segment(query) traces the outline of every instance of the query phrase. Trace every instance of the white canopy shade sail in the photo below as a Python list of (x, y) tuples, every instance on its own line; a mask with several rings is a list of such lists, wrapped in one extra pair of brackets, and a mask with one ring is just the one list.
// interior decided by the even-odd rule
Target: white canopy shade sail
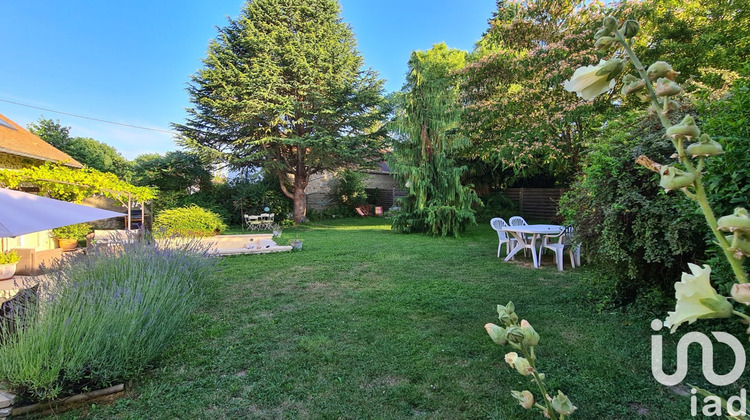
[(74, 224), (116, 217), (121, 217), (125, 214), (48, 198), (13, 190), (0, 188), (0, 237), (12, 237)]

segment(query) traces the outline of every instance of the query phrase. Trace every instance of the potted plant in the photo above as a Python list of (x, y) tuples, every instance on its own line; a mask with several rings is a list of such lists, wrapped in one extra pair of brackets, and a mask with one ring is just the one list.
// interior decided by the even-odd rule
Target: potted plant
[(303, 242), (301, 239), (297, 238), (295, 239), (290, 241), (290, 244), (295, 251), (300, 251), (302, 248)]
[(78, 240), (84, 238), (91, 230), (89, 225), (84, 223), (71, 225), (56, 228), (52, 230), (53, 237), (58, 240), (58, 244), (64, 251), (68, 251), (76, 249), (78, 245)]
[(277, 237), (281, 236), (282, 232), (282, 228), (278, 223), (274, 223), (276, 224), (273, 224), (272, 229), (273, 237)]
[(0, 252), (0, 280), (8, 279), (13, 277), (15, 273), (17, 264), (19, 260), (19, 257), (15, 251), (10, 251), (6, 252)]

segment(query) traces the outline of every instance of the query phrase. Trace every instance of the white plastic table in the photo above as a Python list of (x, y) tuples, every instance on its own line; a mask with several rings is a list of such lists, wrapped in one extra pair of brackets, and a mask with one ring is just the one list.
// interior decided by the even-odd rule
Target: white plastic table
[[(537, 247), (536, 243), (537, 239), (540, 235), (558, 235), (564, 230), (564, 226), (554, 225), (537, 224), (536, 225), (507, 226), (500, 229), (513, 235), (516, 245), (509, 252), (504, 261), (509, 261), (520, 251), (524, 249), (531, 249), (533, 262), (535, 268), (539, 268), (539, 258), (542, 256), (537, 254)], [(530, 240), (526, 235), (531, 235)]]

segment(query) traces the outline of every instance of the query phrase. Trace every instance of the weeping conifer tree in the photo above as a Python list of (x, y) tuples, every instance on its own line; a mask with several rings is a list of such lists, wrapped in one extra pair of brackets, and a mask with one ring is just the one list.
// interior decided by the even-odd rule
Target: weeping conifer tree
[(468, 168), (464, 166), (457, 166), (451, 155), (470, 143), (458, 133), (461, 109), (458, 103), (458, 79), (451, 71), (461, 69), (465, 65), (466, 52), (449, 48), (443, 42), (426, 51), (413, 51), (409, 61), (409, 71), (405, 85), (394, 97), (397, 107), (397, 113), (392, 126), (396, 135), (393, 153), (389, 162), (403, 188), (408, 189), (408, 195), (400, 199), (401, 210), (393, 220), (392, 229), (403, 233), (422, 232), (434, 235), (457, 235), (470, 223), (476, 223), (472, 205), (481, 203), (472, 187), (461, 183), (461, 178)]

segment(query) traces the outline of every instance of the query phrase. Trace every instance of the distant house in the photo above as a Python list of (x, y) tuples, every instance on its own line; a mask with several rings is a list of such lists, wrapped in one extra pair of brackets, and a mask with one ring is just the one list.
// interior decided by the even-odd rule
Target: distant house
[[(396, 199), (406, 193), (398, 189), (398, 185), (392, 174), (388, 165), (384, 162), (380, 162), (375, 169), (360, 170), (366, 174), (365, 183), (365, 189), (368, 195), (368, 201), (378, 206), (381, 206), (387, 209), (393, 206)], [(308, 184), (306, 191), (308, 202), (308, 207), (319, 210), (336, 204), (336, 199), (332, 193), (335, 187), (337, 180), (336, 173), (327, 171), (321, 173), (312, 175)]]
[(19, 169), (31, 166), (39, 166), (47, 162), (63, 162), (64, 165), (74, 168), (82, 168), (83, 166), (69, 155), (46, 142), (1, 114), (0, 115), (0, 168), (5, 169)]
[[(6, 117), (0, 113), (0, 169), (21, 169), (27, 167), (40, 166), (47, 162), (60, 162), (67, 166), (74, 168), (82, 168), (83, 165), (64, 152), (54, 147)], [(18, 249), (22, 255), (42, 254), (35, 257), (43, 258), (44, 252), (55, 248), (56, 244), (48, 231), (44, 231), (20, 236), (13, 238), (4, 238), (3, 249)], [(13, 209), (3, 209), (3, 211), (13, 211)]]

